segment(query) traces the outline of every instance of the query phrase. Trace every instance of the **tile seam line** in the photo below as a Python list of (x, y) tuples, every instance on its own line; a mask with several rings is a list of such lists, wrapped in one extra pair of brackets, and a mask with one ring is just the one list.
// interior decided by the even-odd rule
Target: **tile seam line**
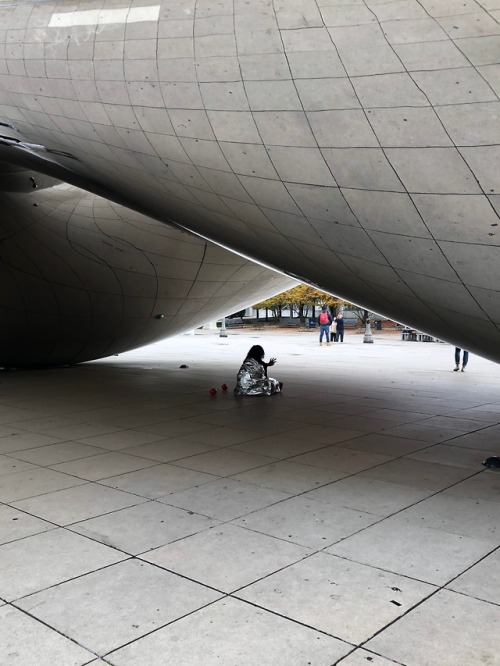
[(455, 594), (468, 597), (499, 608), (500, 605), (477, 598), (473, 596), (457, 592), (447, 589), (448, 585), (464, 574), (500, 548), (498, 546), (482, 557), (477, 561), (458, 574), (441, 586), (437, 586), (437, 589), (431, 592), (428, 596), (417, 603), (398, 618), (391, 622), (383, 628), (376, 632), (368, 639), (359, 645), (359, 647), (363, 647), (366, 643), (393, 625), (402, 618), (428, 600), (440, 592), (445, 591)]
[(42, 619), (33, 615), (29, 612), (24, 609), (19, 607), (13, 602), (7, 602), (6, 605), (10, 606), (23, 614), (27, 616), (36, 622), (38, 622), (50, 630), (61, 636), (75, 645), (93, 655), (91, 662), (84, 662), (84, 664), (92, 663), (94, 660), (94, 655), (98, 660), (99, 655), (95, 652), (79, 643), (77, 640), (66, 634), (62, 631), (50, 625)]

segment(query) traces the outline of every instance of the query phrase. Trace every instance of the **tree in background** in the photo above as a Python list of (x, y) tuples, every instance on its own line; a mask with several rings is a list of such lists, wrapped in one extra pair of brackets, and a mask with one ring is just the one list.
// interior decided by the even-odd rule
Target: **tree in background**
[(306, 308), (312, 307), (314, 317), (316, 307), (327, 305), (332, 312), (346, 303), (340, 299), (320, 290), (305, 284), (301, 284), (296, 287), (281, 293), (271, 298), (256, 304), (253, 307), (257, 310), (263, 309), (272, 310), (274, 317), (281, 317), (283, 309), (288, 306), (291, 312), (295, 312), (298, 316), (301, 322), (304, 323), (305, 319)]
[(289, 292), (283, 292), (270, 298), (258, 303), (252, 306), (258, 311), (259, 309), (271, 310), (275, 318), (281, 318), (283, 308), (287, 306), (289, 302), (285, 296)]
[(366, 324), (369, 319), (370, 311), (355, 305), (349, 303), (349, 309), (356, 317), (359, 322), (364, 326), (366, 326)]

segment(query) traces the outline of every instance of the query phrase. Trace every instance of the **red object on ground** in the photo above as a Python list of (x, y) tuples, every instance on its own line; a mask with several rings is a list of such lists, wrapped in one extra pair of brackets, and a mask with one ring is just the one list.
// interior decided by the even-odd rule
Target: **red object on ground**
[(213, 388), (212, 387), (209, 391), (210, 395), (215, 396), (217, 393), (217, 389)]
[(221, 387), (223, 391), (227, 391), (228, 390), (228, 386), (227, 384), (223, 384)]

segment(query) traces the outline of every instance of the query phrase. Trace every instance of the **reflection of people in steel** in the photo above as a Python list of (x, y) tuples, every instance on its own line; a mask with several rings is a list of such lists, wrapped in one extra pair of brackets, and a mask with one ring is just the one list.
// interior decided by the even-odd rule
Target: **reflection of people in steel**
[(266, 363), (263, 359), (265, 354), (263, 348), (258, 345), (254, 345), (250, 349), (237, 374), (237, 384), (234, 390), (235, 395), (248, 396), (271, 395), (282, 390), (283, 384), (277, 380), (267, 376), (267, 368), (276, 364), (276, 358), (272, 358)]
[[(454, 371), (456, 372), (460, 370), (460, 356), (461, 348), (455, 347), (455, 366)], [(461, 371), (464, 372), (466, 367), (468, 363), (469, 355), (469, 351), (463, 350), (462, 362), (462, 366)]]

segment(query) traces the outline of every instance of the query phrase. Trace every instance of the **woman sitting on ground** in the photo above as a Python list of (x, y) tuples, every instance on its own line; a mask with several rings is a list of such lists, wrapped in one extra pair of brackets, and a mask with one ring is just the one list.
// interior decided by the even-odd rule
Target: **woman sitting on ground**
[(233, 393), (242, 396), (250, 396), (271, 395), (275, 393), (279, 393), (282, 389), (283, 384), (277, 380), (267, 376), (267, 368), (276, 364), (276, 358), (271, 358), (267, 364), (263, 359), (265, 354), (262, 347), (258, 345), (254, 345), (250, 349), (244, 361), (237, 374), (237, 383)]

